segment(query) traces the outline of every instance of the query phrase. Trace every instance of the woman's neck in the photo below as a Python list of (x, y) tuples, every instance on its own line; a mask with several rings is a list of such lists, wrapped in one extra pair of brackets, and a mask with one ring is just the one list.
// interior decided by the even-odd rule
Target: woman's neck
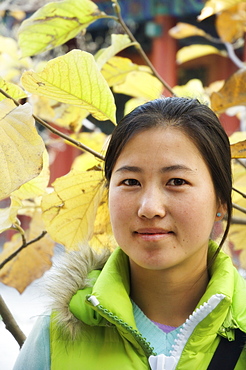
[(150, 320), (163, 324), (177, 327), (184, 323), (185, 321), (194, 310), (205, 291), (209, 280), (208, 273), (206, 266), (203, 269), (201, 268), (192, 271), (182, 271), (182, 275), (172, 271), (156, 271), (143, 269), (130, 261), (131, 271), (131, 297), (133, 300)]

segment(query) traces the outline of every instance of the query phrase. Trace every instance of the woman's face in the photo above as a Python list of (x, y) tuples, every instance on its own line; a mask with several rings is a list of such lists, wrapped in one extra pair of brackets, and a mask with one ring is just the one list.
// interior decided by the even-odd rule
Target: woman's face
[(216, 213), (222, 210), (218, 203), (209, 171), (200, 153), (192, 141), (181, 130), (170, 128), (153, 128), (135, 135), (124, 147), (114, 166), (109, 187), (109, 208), (114, 235), (120, 247), (129, 256), (131, 263), (146, 269), (161, 270), (185, 266), (192, 269), (201, 264), (206, 264), (208, 241), (214, 222), (217, 218)]

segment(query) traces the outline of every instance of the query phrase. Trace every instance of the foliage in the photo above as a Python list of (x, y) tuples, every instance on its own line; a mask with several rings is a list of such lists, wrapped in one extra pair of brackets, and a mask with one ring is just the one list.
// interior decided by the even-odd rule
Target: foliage
[[(60, 2), (49, 3), (21, 23), (18, 36), (18, 46), (15, 40), (2, 37), (0, 41), (1, 78), (0, 83), (1, 114), (0, 119), (0, 158), (2, 167), (0, 193), (2, 204), (0, 211), (0, 232), (14, 230), (0, 255), (0, 278), (3, 283), (13, 286), (21, 292), (34, 280), (50, 267), (54, 244), (61, 243), (68, 249), (75, 249), (87, 242), (94, 248), (108, 247), (112, 250), (115, 246), (107, 209), (107, 193), (102, 175), (103, 157), (107, 136), (101, 132), (87, 134), (81, 132), (83, 120), (90, 115), (100, 121), (110, 120), (113, 128), (116, 123), (116, 106), (113, 93), (127, 94), (133, 97), (126, 104), (125, 111), (129, 112), (137, 105), (160, 96), (167, 90), (173, 95), (188, 96), (192, 95), (208, 102), (216, 113), (220, 114), (230, 107), (246, 105), (245, 88), (246, 65), (235, 55), (235, 47), (241, 45), (245, 29), (246, 9), (245, 2), (233, 0), (207, 1), (200, 16), (200, 20), (216, 13), (216, 25), (220, 39), (215, 40), (198, 27), (180, 23), (169, 32), (173, 37), (182, 38), (196, 35), (226, 46), (226, 51), (222, 52), (213, 45), (193, 45), (179, 51), (177, 57), (179, 63), (212, 53), (217, 53), (233, 60), (239, 69), (226, 81), (205, 88), (199, 80), (191, 80), (187, 85), (170, 88), (161, 78), (122, 19), (117, 0), (112, 0), (115, 16), (104, 14), (92, 0), (65, 0)], [(62, 45), (78, 35), (87, 31), (88, 26), (99, 19), (107, 19), (119, 23), (122, 27), (122, 34), (112, 34), (110, 46), (100, 50), (94, 55), (86, 51), (75, 49), (41, 62), (39, 55), (55, 48)], [(49, 186), (49, 160), (52, 156), (52, 143), (58, 145), (61, 139), (83, 151), (76, 159), (69, 173), (57, 179)], [(242, 242), (245, 238), (245, 225), (232, 225), (229, 243), (240, 252), (242, 265), (246, 268), (245, 247)], [(135, 47), (143, 58), (145, 65), (139, 65), (118, 54), (130, 46)], [(236, 161), (235, 166), (235, 186), (245, 195), (245, 168)], [(238, 160), (245, 157), (246, 141), (245, 137), (232, 145), (232, 156)], [(240, 215), (241, 223), (245, 223), (245, 218), (241, 219), (241, 211), (245, 212), (245, 197), (235, 191), (234, 200), (237, 206), (234, 223)], [(30, 220), (27, 230), (21, 227), (21, 220)], [(233, 20), (228, 28), (228, 19)], [(1, 47), (8, 43), (11, 47)], [(35, 130), (34, 122), (39, 123)], [(21, 105), (23, 99), (27, 102)]]

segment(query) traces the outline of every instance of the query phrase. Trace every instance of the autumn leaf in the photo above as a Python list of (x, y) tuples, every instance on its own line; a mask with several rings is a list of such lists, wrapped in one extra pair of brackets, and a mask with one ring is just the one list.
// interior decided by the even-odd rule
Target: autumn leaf
[(19, 225), (20, 223), (18, 219), (17, 218), (17, 214), (22, 205), (21, 201), (17, 199), (12, 199), (11, 201), (11, 205), (8, 207), (4, 208), (0, 208), (0, 233), (1, 233), (9, 229), (15, 225)]
[(50, 194), (45, 195), (42, 202), (43, 218), (48, 232), (55, 241), (64, 245), (69, 249), (76, 249), (78, 245), (87, 242), (92, 237), (95, 219), (99, 203), (100, 204), (104, 188), (104, 183), (102, 175), (102, 171), (94, 171), (80, 172), (72, 170), (66, 175), (55, 180), (54, 185), (54, 191)]
[(116, 248), (117, 244), (113, 234), (108, 207), (108, 191), (109, 190), (105, 189), (100, 203), (98, 208), (96, 217), (94, 225), (94, 229), (93, 236), (89, 243), (92, 248), (98, 250), (102, 249), (107, 248), (112, 251)]
[(215, 47), (210, 45), (196, 44), (188, 46), (182, 48), (177, 52), (176, 56), (176, 60), (178, 64), (181, 64), (194, 59), (204, 56), (212, 54), (215, 54), (220, 55), (226, 57), (227, 53), (223, 51), (221, 51)]
[(239, 142), (235, 144), (231, 145), (231, 152), (232, 158), (246, 158), (246, 140)]
[(42, 72), (38, 73), (30, 71), (25, 72), (22, 76), (22, 84), (26, 90), (35, 94), (43, 96), (65, 103), (77, 106), (89, 111), (97, 120), (110, 120), (114, 123), (116, 122), (115, 113), (116, 108), (113, 95), (107, 83), (100, 72), (93, 56), (89, 53), (74, 49), (63, 56), (55, 58), (48, 62), (46, 66)]
[(202, 13), (198, 16), (198, 20), (201, 21), (208, 17), (223, 11), (239, 3), (241, 3), (244, 1), (240, 0), (210, 0), (206, 2), (204, 7), (201, 12)]
[(19, 38), (19, 45), (23, 56), (32, 56), (53, 48), (64, 43), (73, 38), (87, 28), (92, 23), (98, 19), (106, 17), (106, 14), (100, 11), (95, 3), (89, 0), (65, 0), (60, 2), (52, 2), (47, 4), (38, 10), (30, 17), (23, 22), (20, 27), (18, 32)]
[(163, 86), (161, 82), (157, 78), (150, 74), (145, 72), (139, 71), (134, 71), (127, 74), (125, 81), (121, 84), (114, 86), (114, 92), (123, 94), (130, 95), (137, 98), (144, 98), (150, 100), (158, 98), (161, 94), (163, 90)]
[(5, 99), (0, 104), (0, 161), (1, 165), (0, 184), (0, 200), (8, 196), (15, 190), (25, 183), (39, 175), (42, 169), (43, 163), (42, 155), (45, 147), (41, 136), (37, 133), (32, 115), (31, 106), (27, 103), (22, 106), (16, 107), (14, 103), (9, 99)]
[[(26, 93), (24, 92), (22, 88), (17, 85), (6, 81), (0, 77), (0, 88), (13, 98), (13, 99), (17, 100), (22, 99), (27, 97)], [(0, 101), (6, 99), (6, 98), (1, 92), (0, 95)]]
[[(46, 235), (41, 239), (25, 248), (13, 259), (4, 266), (0, 271), (0, 281), (3, 283), (16, 289), (21, 293), (36, 279), (40, 278), (52, 265), (51, 257), (53, 256), (54, 243), (48, 235)], [(41, 217), (41, 212), (37, 210), (31, 222), (29, 231), (27, 233), (27, 241), (32, 240), (39, 236), (44, 229), (44, 226)], [(7, 259), (6, 258), (17, 250), (22, 244), (22, 239), (19, 233), (12, 237), (11, 241), (5, 243), (3, 251), (0, 255), (0, 263)]]
[(203, 103), (207, 104), (209, 103), (209, 99), (207, 94), (206, 93), (201, 81), (197, 79), (190, 79), (186, 85), (179, 86), (175, 86), (173, 89), (174, 92), (177, 96), (182, 97), (196, 98), (197, 99)]
[(116, 56), (117, 57), (113, 57), (103, 66), (102, 71), (102, 73), (105, 79), (110, 87), (120, 84), (121, 84), (125, 81), (128, 74), (133, 71), (137, 71), (139, 70), (139, 66), (138, 65), (133, 63), (129, 58), (118, 57)]
[(95, 59), (97, 63), (100, 68), (113, 57), (121, 51), (133, 44), (132, 43), (128, 35), (124, 34), (112, 34), (111, 37), (111, 45), (107, 48), (100, 49), (95, 55)]
[(49, 167), (49, 158), (48, 153), (46, 149), (44, 149), (43, 156), (43, 166), (41, 171), (38, 176), (37, 176), (31, 180), (22, 185), (18, 189), (13, 192), (12, 192), (11, 196), (22, 200), (24, 199), (28, 199), (37, 197), (43, 195), (46, 190), (47, 186), (48, 186), (50, 174)]
[(246, 69), (240, 69), (228, 78), (225, 82), (222, 88), (217, 92), (212, 93), (211, 98), (211, 105), (213, 110), (217, 113), (223, 113), (227, 109), (233, 106), (242, 105), (246, 105)]
[[(246, 4), (241, 4), (241, 3), (229, 8), (222, 12), (218, 14), (215, 23), (217, 32), (223, 42), (233, 43), (244, 35), (244, 31), (246, 30)], [(242, 16), (239, 14), (242, 13)], [(228, 28), (228, 24), (230, 25)]]
[(173, 37), (173, 38), (180, 39), (189, 37), (194, 36), (200, 36), (204, 37), (206, 36), (206, 32), (199, 28), (190, 24), (181, 22), (178, 22), (175, 27), (172, 28), (168, 31), (169, 35)]
[(88, 110), (84, 110), (77, 106), (74, 106), (56, 101), (43, 96), (32, 95), (29, 100), (33, 105), (35, 115), (57, 126), (66, 128), (74, 132), (79, 132), (81, 128), (83, 123), (83, 119), (85, 119), (89, 114)]
[(20, 51), (18, 48), (17, 42), (12, 38), (6, 37), (0, 35), (0, 58), (1, 72), (1, 76), (5, 81), (10, 82), (15, 82), (19, 81), (19, 78), (22, 71), (31, 68), (32, 62), (30, 58), (24, 58), (20, 59)]
[(147, 100), (143, 98), (133, 98), (131, 99), (130, 99), (126, 102), (124, 111), (124, 115), (128, 114), (129, 113), (134, 109), (139, 106), (147, 102), (149, 100)]

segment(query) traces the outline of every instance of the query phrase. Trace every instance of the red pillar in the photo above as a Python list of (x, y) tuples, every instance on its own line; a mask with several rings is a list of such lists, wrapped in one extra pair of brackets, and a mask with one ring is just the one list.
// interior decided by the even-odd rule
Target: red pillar
[[(177, 78), (176, 55), (177, 49), (176, 40), (168, 34), (169, 29), (175, 26), (175, 21), (173, 17), (166, 15), (157, 15), (154, 22), (161, 26), (162, 32), (160, 36), (153, 38), (152, 47), (152, 51), (150, 57), (151, 61), (158, 72), (164, 80), (170, 87), (174, 87), (177, 83)], [(167, 90), (163, 93), (166, 95), (171, 95)]]

